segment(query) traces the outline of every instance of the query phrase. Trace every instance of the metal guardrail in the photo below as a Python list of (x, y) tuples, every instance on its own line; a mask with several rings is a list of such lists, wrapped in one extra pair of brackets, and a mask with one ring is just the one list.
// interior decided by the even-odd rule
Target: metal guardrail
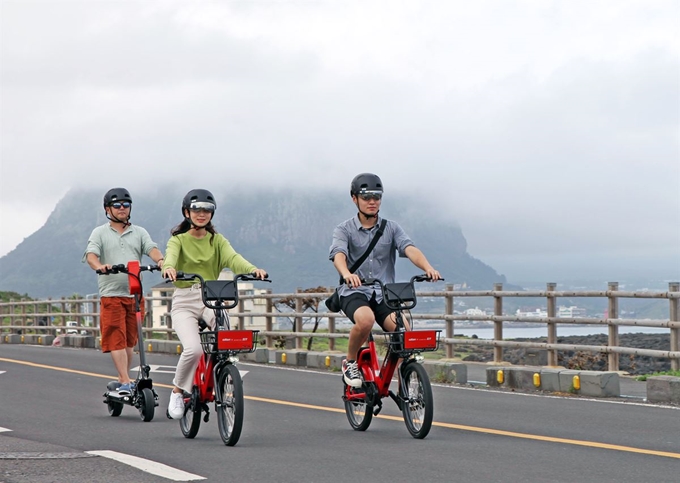
[[(444, 312), (439, 314), (412, 313), (413, 320), (443, 321), (445, 325), (445, 356), (452, 359), (455, 345), (477, 345), (494, 347), (494, 362), (503, 362), (503, 348), (527, 348), (547, 350), (549, 365), (557, 366), (557, 351), (579, 351), (608, 354), (608, 370), (619, 371), (619, 355), (627, 355), (670, 358), (672, 370), (680, 370), (680, 282), (669, 283), (669, 291), (619, 291), (617, 282), (610, 282), (606, 291), (557, 291), (555, 284), (548, 283), (545, 290), (523, 291), (504, 291), (501, 284), (495, 284), (494, 289), (487, 291), (467, 291), (453, 290), (453, 285), (447, 285), (444, 291), (417, 291), (419, 297), (440, 297), (444, 299)], [(323, 302), (332, 292), (312, 293), (301, 292), (276, 294), (268, 293), (240, 296), (240, 306), (229, 313), (232, 319), (238, 320), (238, 327), (244, 329), (246, 317), (264, 317), (266, 327), (259, 334), (265, 336), (267, 346), (272, 346), (274, 337), (294, 337), (296, 348), (303, 348), (305, 337), (329, 338), (329, 349), (335, 349), (335, 339), (348, 337), (348, 333), (336, 331), (336, 321), (346, 319), (343, 314), (303, 310), (302, 300), (314, 300), (317, 307), (324, 308)], [(33, 301), (13, 301), (0, 303), (0, 316), (4, 324), (0, 330), (12, 332), (27, 330), (53, 332), (58, 329), (84, 330), (98, 336), (98, 299), (48, 299)], [(619, 330), (620, 326), (655, 327), (668, 328), (670, 335), (670, 350), (653, 350), (619, 346)], [(605, 346), (557, 344), (557, 328), (557, 323), (608, 326), (608, 340)], [(623, 298), (665, 299), (669, 301), (669, 319), (641, 319), (619, 318), (618, 301)], [(608, 299), (607, 318), (577, 317), (571, 318), (557, 317), (557, 299), (568, 297), (596, 297)], [(503, 340), (504, 322), (524, 322), (547, 325), (547, 343)], [(509, 315), (503, 313), (503, 300), (507, 298), (530, 298), (546, 298), (547, 317)], [(495, 338), (491, 340), (454, 338), (454, 321), (485, 321), (493, 324)], [(460, 297), (492, 297), (494, 304), (494, 315), (478, 315), (454, 314), (453, 300)], [(165, 308), (169, 313), (171, 306), (171, 297), (150, 297), (146, 298), (147, 311), (144, 332), (165, 333), (167, 340), (172, 338), (171, 318), (167, 315), (168, 327), (152, 327), (154, 300), (167, 301)], [(303, 330), (304, 320), (309, 318), (326, 319), (329, 332), (315, 333)], [(79, 327), (42, 326), (31, 323), (43, 317), (60, 318), (62, 323), (66, 320), (76, 320)], [(266, 307), (264, 312), (245, 312), (244, 300), (265, 299)], [(293, 320), (294, 331), (273, 331), (274, 319), (285, 317)], [(275, 302), (284, 298), (295, 300), (295, 311), (281, 313), (275, 309)], [(83, 324), (85, 320), (93, 321), (92, 325)]]

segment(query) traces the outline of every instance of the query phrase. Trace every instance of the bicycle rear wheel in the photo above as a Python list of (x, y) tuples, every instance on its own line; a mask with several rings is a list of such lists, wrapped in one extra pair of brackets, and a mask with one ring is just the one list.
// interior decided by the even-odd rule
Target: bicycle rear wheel
[(232, 364), (224, 364), (217, 375), (218, 380), (216, 391), (220, 391), (216, 403), (216, 410), (220, 435), (225, 445), (230, 446), (234, 446), (239, 440), (242, 428), (244, 413), (244, 404), (242, 380), (238, 368)]
[(199, 400), (199, 390), (197, 386), (194, 386), (187, 402), (185, 399), (185, 411), (183, 416), (180, 420), (180, 426), (182, 433), (186, 438), (193, 439), (198, 433), (201, 421), (201, 406)]
[[(345, 399), (344, 404), (347, 418), (352, 428), (357, 431), (365, 431), (370, 426), (373, 415), (373, 406), (370, 402), (369, 404), (367, 395), (364, 393), (365, 397), (361, 400), (351, 400)], [(345, 383), (345, 394), (347, 394), (347, 386)], [(352, 393), (356, 391), (351, 388)]]
[[(433, 416), (433, 398), (431, 386), (428, 375), (422, 365), (415, 363), (409, 363), (402, 369), (402, 377), (408, 394), (400, 394), (403, 398), (402, 410), (405, 423), (410, 434), (417, 439), (422, 439), (426, 437), (431, 428)], [(402, 386), (399, 393), (403, 392)]]

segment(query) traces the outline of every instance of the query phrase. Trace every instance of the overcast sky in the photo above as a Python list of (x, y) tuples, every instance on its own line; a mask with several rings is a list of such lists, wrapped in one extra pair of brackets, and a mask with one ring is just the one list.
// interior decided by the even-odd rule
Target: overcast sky
[(356, 173), (371, 170), (383, 177), (388, 197), (406, 189), (429, 200), (440, 215), (458, 220), (469, 243), (469, 251), (512, 279), (576, 277), (581, 273), (612, 280), (627, 273), (680, 279), (680, 2), (674, 1), (366, 1), (175, 2), (171, 1), (1, 1), (1, 10), (1, 257), (40, 227), (69, 188), (107, 189), (120, 184), (138, 192), (151, 184), (186, 181), (188, 189), (201, 185), (220, 193), (237, 187), (274, 188), (285, 184), (303, 189), (347, 188)]

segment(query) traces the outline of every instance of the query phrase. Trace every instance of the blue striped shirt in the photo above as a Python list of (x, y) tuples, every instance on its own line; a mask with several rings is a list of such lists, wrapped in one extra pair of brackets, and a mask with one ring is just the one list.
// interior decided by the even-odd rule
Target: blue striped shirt
[[(378, 279), (384, 283), (395, 283), (395, 275), (396, 253), (402, 258), (406, 258), (405, 249), (414, 244), (398, 223), (388, 219), (383, 234), (372, 251), (362, 264), (355, 272), (362, 278), (371, 278)], [(334, 230), (332, 244), (330, 248), (329, 260), (333, 260), (336, 254), (341, 253), (345, 254), (348, 268), (352, 267), (355, 261), (359, 259), (367, 249), (383, 218), (378, 218), (377, 222), (372, 228), (367, 229), (362, 226), (357, 215), (338, 225)], [(339, 289), (339, 296), (347, 296), (353, 293), (363, 293), (369, 300), (375, 291), (375, 286), (362, 286), (352, 289), (343, 284)], [(379, 303), (382, 299), (382, 293), (376, 293), (376, 299)]]

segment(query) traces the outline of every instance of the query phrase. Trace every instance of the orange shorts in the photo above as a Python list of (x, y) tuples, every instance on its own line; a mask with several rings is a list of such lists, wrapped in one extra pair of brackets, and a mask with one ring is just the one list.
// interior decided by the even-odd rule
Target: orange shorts
[[(137, 321), (135, 309), (135, 301), (133, 297), (103, 297), (99, 300), (101, 305), (100, 312), (101, 348), (104, 353), (133, 347), (137, 344), (138, 338)], [(140, 305), (142, 320), (144, 316), (144, 299), (142, 298)]]

